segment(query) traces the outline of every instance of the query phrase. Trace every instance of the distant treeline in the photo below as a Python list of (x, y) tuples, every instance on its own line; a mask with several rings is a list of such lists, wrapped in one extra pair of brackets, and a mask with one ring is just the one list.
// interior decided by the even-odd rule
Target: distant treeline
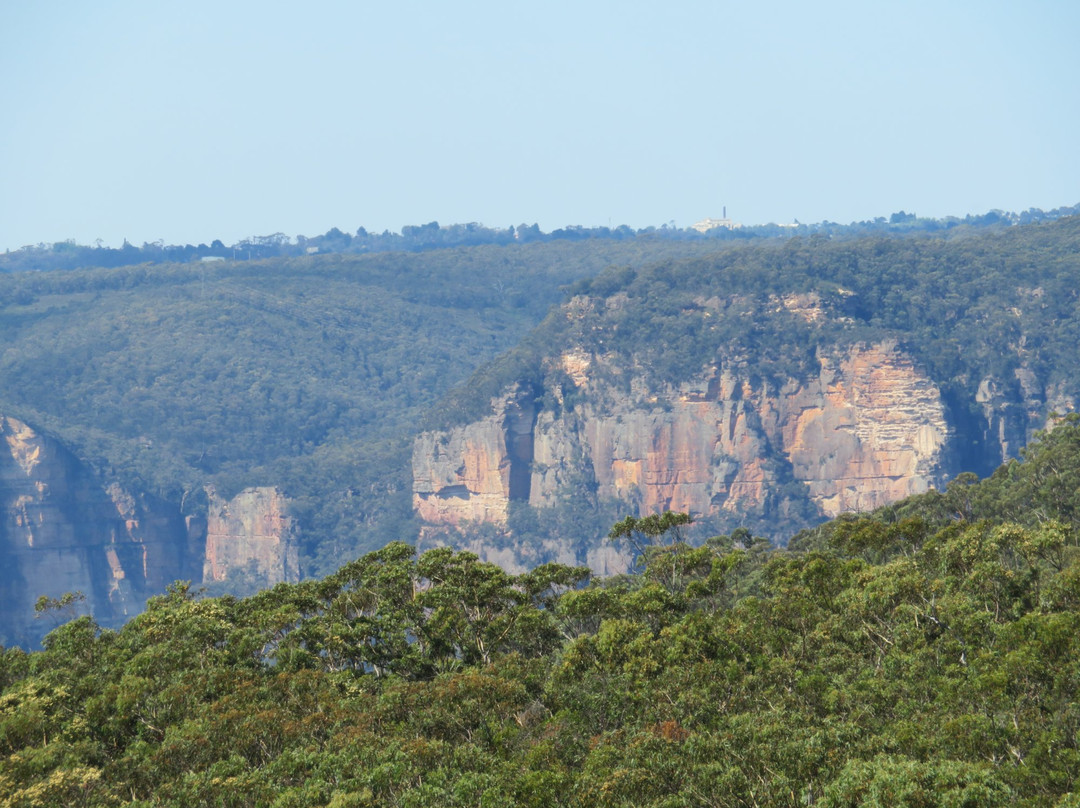
[(494, 228), (475, 223), (442, 226), (436, 221), (416, 226), (404, 226), (400, 232), (370, 233), (362, 226), (352, 235), (334, 227), (322, 235), (309, 238), (300, 234), (293, 239), (281, 232), (265, 236), (254, 236), (226, 246), (220, 239), (207, 244), (166, 245), (163, 241), (145, 242), (139, 248), (125, 240), (121, 248), (81, 245), (72, 240), (31, 245), (0, 255), (0, 272), (69, 269), (84, 267), (116, 267), (147, 263), (174, 263), (210, 259), (251, 260), (312, 254), (349, 253), (411, 252), (450, 247), (517, 244), (556, 241), (653, 239), (739, 241), (823, 234), (831, 237), (848, 238), (873, 235), (922, 233), (953, 236), (969, 232), (1051, 220), (1080, 213), (1080, 205), (1044, 211), (1035, 207), (1020, 214), (995, 210), (982, 215), (936, 219), (900, 211), (884, 217), (844, 225), (835, 222), (776, 224), (714, 228), (703, 233), (691, 227), (679, 228), (671, 224), (634, 230), (625, 224), (614, 228), (570, 226), (543, 233), (537, 224)]

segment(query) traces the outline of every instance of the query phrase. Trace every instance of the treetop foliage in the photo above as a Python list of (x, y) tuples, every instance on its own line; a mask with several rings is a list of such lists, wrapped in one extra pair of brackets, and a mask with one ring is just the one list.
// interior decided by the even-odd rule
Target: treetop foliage
[(1045, 434), (1019, 459), (984, 481), (965, 480), (940, 494), (916, 497), (877, 513), (833, 521), (781, 551), (742, 532), (690, 547), (674, 534), (689, 518), (675, 513), (620, 521), (611, 534), (647, 539), (641, 574), (592, 580), (587, 570), (550, 564), (518, 576), (444, 547), (421, 554), (398, 542), (357, 559), (324, 579), (281, 585), (245, 599), (201, 597), (185, 584), (175, 585), (119, 631), (100, 630), (89, 617), (78, 617), (51, 632), (41, 652), (0, 652), (0, 796), (4, 805), (225, 805), (910, 806), (1073, 806), (1080, 791), (1080, 546), (1074, 517), (1078, 488), (1061, 496), (1080, 461), (1080, 419), (1072, 417)]

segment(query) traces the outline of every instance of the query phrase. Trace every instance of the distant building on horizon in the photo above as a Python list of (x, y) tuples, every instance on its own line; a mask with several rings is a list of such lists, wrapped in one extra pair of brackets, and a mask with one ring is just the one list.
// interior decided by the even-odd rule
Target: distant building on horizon
[(725, 216), (724, 218), (717, 219), (709, 217), (702, 220), (691, 225), (691, 229), (704, 233), (710, 230), (718, 228), (724, 228), (731, 230), (742, 227), (742, 225), (733, 221)]
[(691, 228), (699, 232), (704, 233), (710, 230), (718, 228), (724, 228), (731, 230), (741, 227), (742, 225), (734, 222), (727, 217), (726, 206), (722, 207), (722, 218), (716, 219), (709, 217), (693, 224)]

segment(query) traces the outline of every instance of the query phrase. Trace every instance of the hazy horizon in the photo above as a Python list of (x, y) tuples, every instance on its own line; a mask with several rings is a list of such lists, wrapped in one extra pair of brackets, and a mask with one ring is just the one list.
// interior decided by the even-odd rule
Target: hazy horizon
[(1080, 68), (1080, 7), (1070, 3), (924, 2), (877, 8), (853, 2), (751, 4), (722, 2), (552, 4), (532, 9), (478, 1), (437, 8), (418, 3), (373, 8), (331, 0), (306, 4), (235, 2), (220, 7), (201, 0), (170, 7), (109, 0), (91, 6), (72, 2), (0, 7), (5, 46), (0, 55), (0, 101), (8, 116), (0, 140), (0, 250), (73, 239), (82, 244), (237, 242), (257, 234), (318, 235), (332, 228), (380, 232), (433, 221), (502, 227), (536, 222), (545, 232), (569, 225), (680, 226), (723, 212), (742, 224), (865, 220), (902, 210), (933, 218), (1075, 205), (1080, 199), (1080, 160), (1074, 146), (1080, 103), (1072, 81)]

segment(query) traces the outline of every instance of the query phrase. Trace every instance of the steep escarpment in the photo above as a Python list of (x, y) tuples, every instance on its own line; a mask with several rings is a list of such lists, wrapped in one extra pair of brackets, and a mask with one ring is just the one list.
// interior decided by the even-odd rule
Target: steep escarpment
[(535, 426), (537, 406), (526, 391), (517, 391), (496, 402), (492, 414), (476, 422), (448, 432), (427, 432), (417, 440), (413, 450), (414, 490), (414, 506), (421, 519), (432, 524), (456, 524), (467, 522), (506, 523), (509, 500), (528, 500), (530, 496), (533, 457), (535, 452)]
[[(415, 441), (413, 456), (414, 506), (427, 531), (501, 558), (509, 553), (535, 564), (534, 548), (571, 543), (581, 562), (603, 536), (589, 514), (689, 510), (712, 533), (743, 526), (781, 542), (808, 525), (846, 511), (868, 511), (938, 485), (964, 470), (984, 475), (1013, 456), (1058, 412), (1072, 410), (1080, 396), (1080, 376), (1073, 361), (1080, 300), (1073, 278), (1080, 269), (1080, 220), (1048, 231), (1018, 231), (976, 243), (872, 241), (838, 245), (815, 239), (634, 270), (615, 270), (574, 288), (574, 294), (515, 350), (480, 371), (446, 400), (443, 419)], [(507, 412), (522, 412), (512, 436)], [(1031, 252), (1040, 235), (1047, 252)], [(529, 464), (528, 486), (520, 470)]]
[[(625, 513), (670, 507), (694, 510), (702, 532), (728, 532), (738, 526), (781, 540), (833, 512), (872, 507), (966, 470), (984, 475), (1018, 452), (1053, 411), (1071, 410), (1080, 399), (1080, 368), (1074, 360), (1080, 324), (1080, 218), (954, 238), (830, 238), (825, 231), (772, 241), (711, 243), (594, 240), (375, 256), (315, 256), (291, 260), (19, 274), (0, 278), (0, 408), (48, 431), (94, 468), (78, 497), (43, 500), (44, 517), (33, 521), (34, 488), (11, 494), (6, 518), (20, 530), (71, 523), (72, 548), (111, 547), (91, 576), (73, 561), (57, 560), (57, 589), (82, 588), (102, 603), (123, 603), (133, 580), (185, 578), (219, 592), (241, 578), (288, 579), (296, 568), (290, 549), (301, 539), (301, 568), (327, 574), (344, 560), (395, 539), (434, 541), (453, 541), (528, 567), (553, 557), (614, 571), (621, 561), (599, 538)], [(203, 492), (211, 484), (230, 497), (252, 485), (274, 485), (294, 501), (244, 493), (266, 517), (240, 517), (249, 505), (213, 503)], [(148, 549), (145, 573), (124, 554), (169, 534), (162, 562)], [(44, 588), (4, 583), (3, 597), (27, 607)], [(23, 552), (32, 542), (22, 532), (12, 546)], [(203, 546), (215, 518), (210, 558)], [(61, 492), (59, 472), (45, 487)]]
[(34, 621), (34, 602), (41, 596), (57, 597), (68, 591), (81, 591), (86, 597), (85, 605), (105, 625), (114, 625), (141, 611), (146, 598), (178, 578), (191, 577), (193, 557), (199, 554), (200, 536), (192, 532), (177, 508), (145, 495), (133, 495), (115, 486), (105, 486), (60, 443), (11, 417), (0, 418), (0, 553), (3, 560), (0, 575), (0, 616), (4, 624), (4, 642), (25, 642), (51, 627)]
[[(594, 379), (589, 370), (609, 360), (572, 351), (556, 361), (573, 380), (581, 402), (576, 408), (541, 409), (519, 390), (496, 403), (495, 413), (473, 424), (420, 436), (414, 447), (415, 502), (418, 515), (429, 524), (462, 526), (479, 521), (505, 527), (511, 503), (520, 502), (540, 509), (553, 507), (561, 498), (592, 490), (598, 499), (618, 501), (637, 512), (686, 511), (700, 517), (770, 516), (802, 495), (825, 517), (852, 510), (868, 510), (925, 490), (942, 479), (943, 449), (950, 434), (939, 390), (895, 342), (858, 345), (819, 355), (817, 373), (776, 388), (754, 377), (745, 365), (714, 365), (693, 381), (621, 403), (599, 373)], [(514, 468), (530, 462), (528, 486), (512, 486)]]
[(209, 493), (209, 508), (206, 522), (205, 555), (202, 573), (204, 583), (234, 581), (242, 575), (255, 585), (270, 586), (282, 582), (295, 582), (299, 580), (298, 549), (293, 521), (287, 512), (287, 500), (277, 488), (259, 487), (245, 489), (229, 500), (221, 499), (212, 489)]
[(92, 614), (102, 626), (116, 626), (142, 611), (148, 597), (162, 592), (174, 581), (233, 583), (242, 573), (261, 585), (297, 579), (297, 559), (283, 497), (275, 489), (250, 489), (225, 502), (211, 494), (209, 516), (184, 516), (177, 505), (140, 492), (131, 492), (114, 483), (106, 483), (56, 439), (12, 417), (0, 417), (0, 644), (31, 646), (54, 625), (48, 615), (36, 619), (34, 605), (41, 596), (56, 599), (68, 592), (81, 592), (86, 598), (75, 606)]
[(504, 235), (510, 243), (435, 250), (440, 228), (422, 229), (436, 239), (421, 252), (307, 255), (260, 260), (177, 263), (53, 272), (0, 273), (0, 412), (15, 413), (48, 430), (97, 468), (109, 468), (131, 488), (156, 492), (202, 514), (207, 506), (201, 490), (209, 484), (231, 494), (254, 485), (274, 485), (302, 504), (294, 509), (304, 568), (329, 574), (347, 557), (376, 549), (390, 539), (415, 540), (410, 513), (409, 443), (425, 410), (484, 362), (515, 346), (564, 296), (563, 287), (612, 265), (639, 265), (668, 257), (709, 254), (721, 242), (701, 239), (603, 238), (544, 242)]
[(819, 377), (788, 392), (782, 390), (774, 411), (767, 400), (762, 402), (771, 431), (780, 434), (780, 448), (791, 464), (794, 479), (807, 483), (810, 498), (827, 517), (848, 511), (867, 511), (923, 491), (944, 478), (943, 450), (950, 433), (939, 389), (893, 341), (869, 346), (854, 346), (840, 356), (822, 356)]

